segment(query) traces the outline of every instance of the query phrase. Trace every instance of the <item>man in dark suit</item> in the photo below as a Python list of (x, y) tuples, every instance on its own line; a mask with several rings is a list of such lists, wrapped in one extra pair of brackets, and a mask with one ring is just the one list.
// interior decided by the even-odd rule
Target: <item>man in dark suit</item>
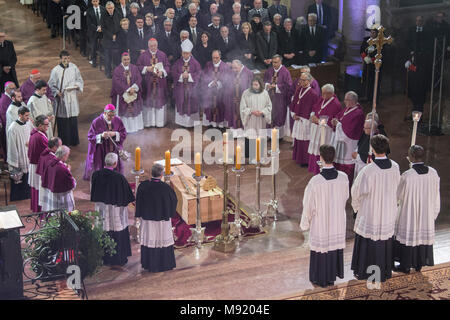
[(89, 0), (76, 0), (75, 4), (80, 8), (80, 14), (81, 29), (77, 30), (76, 33), (78, 34), (78, 38), (80, 50), (80, 54), (84, 57), (88, 57), (88, 52), (87, 47), (88, 49), (87, 22), (87, 10), (89, 6), (90, 5)]
[(228, 27), (230, 32), (235, 39), (237, 39), (237, 36), (242, 32), (241, 27), (242, 27), (242, 23), (241, 16), (238, 14), (234, 14), (232, 18), (232, 22), (226, 26)]
[(282, 16), (282, 24), (287, 17), (288, 19), (288, 14), (287, 7), (283, 5), (280, 4), (281, 0), (274, 0), (272, 5), (268, 8), (268, 12), (270, 21), (274, 21), (273, 20), (274, 15), (278, 13), (279, 14)]
[(254, 8), (250, 10), (249, 11), (248, 16), (249, 22), (255, 14), (260, 14), (262, 22), (269, 21), (270, 21), (268, 11), (265, 7), (264, 9), (263, 6), (262, 0), (254, 0), (253, 4), (254, 6)]
[(188, 12), (187, 8), (183, 5), (183, 1), (181, 0), (175, 0), (175, 8), (174, 6), (175, 14), (175, 23), (177, 28), (179, 28), (180, 22), (188, 13)]
[(150, 35), (148, 31), (144, 29), (144, 20), (140, 15), (136, 20), (136, 28), (129, 31), (129, 43), (128, 41), (130, 51), (131, 63), (136, 64), (139, 57), (141, 53), (145, 51), (148, 47), (148, 42)]
[(299, 60), (298, 54), (299, 50), (298, 44), (299, 40), (299, 35), (297, 31), (293, 27), (293, 23), (291, 19), (287, 18), (284, 22), (284, 28), (280, 32), (278, 36), (279, 38), (279, 52), (283, 59), (283, 63), (287, 68), (293, 64), (298, 64)]
[(4, 93), (3, 92), (5, 88), (4, 84), (9, 81), (14, 82), (18, 89), (19, 85), (16, 74), (15, 66), (17, 62), (17, 58), (13, 43), (6, 39), (6, 33), (0, 30), (0, 85), (1, 87), (0, 92)]
[(272, 25), (270, 21), (266, 21), (263, 27), (263, 31), (259, 32), (256, 36), (256, 41), (257, 61), (258, 65), (262, 68), (266, 68), (270, 67), (272, 62), (272, 58), (278, 51), (278, 41), (277, 36), (272, 30)]
[(115, 9), (114, 4), (108, 3), (106, 7), (107, 13), (101, 17), (101, 26), (103, 34), (102, 41), (103, 57), (104, 55), (105, 72), (106, 76), (111, 79), (112, 77), (113, 49), (116, 39), (117, 35), (120, 30), (120, 14)]
[(216, 14), (211, 19), (211, 24), (209, 24), (207, 30), (211, 35), (212, 41), (215, 42), (220, 35), (221, 19), (221, 17), (220, 16)]
[(99, 0), (92, 0), (92, 7), (89, 7), (86, 13), (87, 27), (88, 27), (87, 32), (89, 38), (90, 54), (91, 63), (94, 68), (97, 66), (97, 54), (102, 36), (101, 17), (106, 14), (106, 9), (99, 4)]
[(152, 5), (151, 0), (138, 0), (133, 2), (135, 2), (138, 4), (139, 8), (139, 15), (144, 16), (145, 18), (145, 14), (146, 14), (151, 11), (152, 7)]
[(302, 28), (300, 39), (301, 50), (303, 51), (303, 58), (302, 64), (316, 63), (320, 63), (323, 58), (323, 50), (326, 36), (325, 33), (325, 29), (321, 26), (317, 25), (317, 15), (313, 13), (308, 15), (308, 24)]
[(201, 42), (201, 39), (200, 38), (203, 31), (202, 29), (197, 27), (197, 18), (193, 16), (192, 16), (189, 21), (189, 29), (187, 30), (189, 33), (189, 38), (192, 43), (193, 43), (194, 47), (199, 43)]
[(153, 5), (150, 8), (149, 12), (152, 13), (153, 13), (154, 18), (154, 22), (158, 25), (160, 25), (165, 18), (164, 15), (165, 14), (167, 9), (165, 5), (161, 3), (161, 0), (151, 0), (153, 1)]
[(164, 27), (162, 31), (158, 34), (157, 38), (159, 45), (160, 50), (164, 52), (167, 56), (171, 64), (175, 62), (177, 51), (177, 46), (179, 46), (178, 36), (172, 29), (172, 23), (167, 19), (164, 23)]
[(223, 25), (220, 29), (220, 36), (217, 38), (215, 47), (219, 50), (221, 51), (222, 56), (222, 60), (226, 62), (231, 62), (235, 56), (237, 56), (236, 52), (237, 46), (236, 39), (231, 35), (230, 34), (228, 27), (224, 26)]
[(309, 6), (308, 9), (307, 14), (313, 13), (317, 15), (317, 24), (321, 26), (322, 26), (328, 30), (332, 30), (331, 29), (332, 16), (331, 9), (327, 4), (323, 3), (323, 0), (315, 0), (315, 3)]
[(241, 19), (242, 23), (243, 22), (247, 21), (248, 17), (247, 13), (243, 7), (241, 3), (237, 2), (235, 4), (234, 2), (229, 10), (228, 9), (225, 15), (225, 21), (227, 24), (231, 24), (232, 22), (232, 17), (236, 14), (240, 15)]
[(429, 53), (433, 51), (433, 42), (432, 44), (433, 39), (431, 31), (429, 27), (424, 25), (423, 16), (416, 16), (416, 22), (415, 26), (409, 28), (408, 32), (407, 43), (409, 49), (409, 53), (412, 55), (417, 52), (424, 52)]
[(186, 30), (189, 26), (189, 20), (191, 16), (195, 16), (197, 19), (197, 23), (199, 27), (203, 29), (207, 28), (207, 26), (209, 22), (204, 22), (203, 18), (198, 11), (197, 6), (195, 3), (190, 3), (188, 7), (188, 12), (180, 21), (180, 23), (178, 27), (180, 30)]
[(126, 0), (119, 0), (117, 4), (116, 5), (116, 11), (120, 18), (120, 20), (124, 18), (127, 18), (130, 10), (130, 5), (128, 1)]

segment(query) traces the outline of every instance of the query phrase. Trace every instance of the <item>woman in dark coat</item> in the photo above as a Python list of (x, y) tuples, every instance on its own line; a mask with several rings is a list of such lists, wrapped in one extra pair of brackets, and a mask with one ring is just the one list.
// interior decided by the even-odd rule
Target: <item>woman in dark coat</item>
[(250, 23), (244, 22), (241, 27), (242, 31), (237, 37), (238, 46), (241, 51), (241, 57), (242, 63), (250, 69), (254, 69), (255, 67), (254, 63), (256, 51), (255, 44), (255, 38)]
[(121, 28), (117, 35), (115, 43), (114, 51), (113, 60), (115, 66), (119, 65), (121, 62), (121, 57), (124, 52), (129, 52), (128, 38), (129, 34), (129, 21), (127, 18), (123, 18), (120, 22), (120, 26)]
[(212, 56), (213, 48), (211, 44), (210, 38), (210, 34), (205, 31), (201, 33), (201, 42), (198, 42), (193, 51), (193, 55), (195, 58), (200, 64), (203, 70), (207, 62), (212, 60)]
[(59, 35), (62, 35), (62, 26), (64, 9), (62, 0), (48, 0), (47, 19), (47, 23), (51, 28), (51, 37), (54, 38)]

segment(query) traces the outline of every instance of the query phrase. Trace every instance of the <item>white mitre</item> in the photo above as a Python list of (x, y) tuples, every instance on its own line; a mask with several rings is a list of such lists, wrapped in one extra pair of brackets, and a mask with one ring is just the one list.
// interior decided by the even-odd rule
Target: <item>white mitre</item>
[(184, 40), (181, 44), (182, 53), (183, 52), (190, 52), (188, 53), (192, 52), (193, 47), (194, 47), (192, 43), (189, 39)]

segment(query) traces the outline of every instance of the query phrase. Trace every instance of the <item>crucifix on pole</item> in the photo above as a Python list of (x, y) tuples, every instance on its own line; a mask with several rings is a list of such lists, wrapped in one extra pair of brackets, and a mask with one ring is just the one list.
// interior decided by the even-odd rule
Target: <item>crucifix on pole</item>
[(374, 61), (375, 69), (375, 78), (373, 99), (372, 118), (370, 137), (372, 138), (374, 131), (374, 116), (376, 111), (377, 105), (377, 100), (379, 80), (379, 76), (382, 63), (382, 51), (383, 47), (387, 44), (392, 44), (393, 40), (394, 40), (391, 36), (385, 37), (384, 33), (386, 29), (382, 26), (377, 28), (378, 32), (378, 36), (375, 38), (371, 38), (366, 42), (371, 46), (375, 46), (377, 51), (377, 55), (375, 57), (375, 63)]

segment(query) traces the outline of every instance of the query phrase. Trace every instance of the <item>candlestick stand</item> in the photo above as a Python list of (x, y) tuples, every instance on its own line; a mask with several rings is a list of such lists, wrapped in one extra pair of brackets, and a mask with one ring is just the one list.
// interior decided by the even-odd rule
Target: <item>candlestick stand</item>
[(173, 178), (174, 174), (171, 170), (171, 173), (169, 175), (165, 173), (164, 174), (164, 182), (170, 185), (170, 180), (172, 176)]
[(196, 182), (197, 191), (196, 198), (197, 211), (196, 212), (196, 224), (195, 228), (190, 228), (190, 229), (192, 233), (191, 241), (195, 243), (197, 248), (200, 249), (204, 240), (204, 235), (205, 229), (206, 228), (201, 226), (201, 219), (200, 198), (200, 181), (202, 180), (203, 176), (197, 176), (194, 172), (193, 177)]
[(240, 216), (240, 212), (241, 212), (240, 208), (241, 204), (240, 199), (241, 175), (245, 170), (245, 169), (242, 165), (240, 169), (238, 169), (235, 167), (232, 168), (232, 170), (236, 175), (236, 207), (234, 215), (235, 215), (235, 219), (233, 223), (230, 224), (232, 231), (231, 233), (240, 241), (242, 240), (242, 225), (241, 227), (242, 220)]
[(412, 115), (413, 123), (413, 130), (411, 142), (411, 146), (415, 145), (416, 144), (416, 140), (418, 123), (419, 122), (422, 115), (422, 113), (417, 111), (413, 111)]
[[(133, 169), (131, 172), (135, 177), (135, 198), (137, 195), (137, 191), (139, 184), (140, 176), (144, 174), (144, 170), (142, 169), (141, 169), (138, 171), (137, 171)], [(140, 227), (141, 223), (140, 218), (135, 218), (136, 236), (134, 240), (140, 243)]]
[(219, 161), (223, 163), (224, 173), (223, 203), (223, 208), (221, 228), (221, 234), (216, 237), (214, 245), (214, 250), (225, 253), (231, 252), (235, 251), (236, 247), (236, 243), (233, 235), (230, 235), (229, 229), (228, 216), (228, 211), (227, 207), (228, 203), (228, 163), (233, 161), (232, 159), (229, 161)]
[(270, 154), (272, 159), (272, 198), (267, 204), (267, 208), (264, 214), (265, 218), (273, 218), (274, 221), (277, 221), (278, 205), (278, 203), (276, 191), (276, 173), (273, 166), (275, 162), (277, 157), (278, 157), (280, 153), (279, 149), (275, 151), (269, 151)]
[(262, 221), (263, 221), (262, 217), (261, 206), (261, 188), (260, 184), (261, 180), (261, 163), (257, 161), (256, 168), (256, 186), (257, 190), (256, 191), (256, 206), (255, 211), (253, 211), (250, 215), (250, 226), (253, 228), (257, 228), (261, 230), (263, 226), (262, 225)]

